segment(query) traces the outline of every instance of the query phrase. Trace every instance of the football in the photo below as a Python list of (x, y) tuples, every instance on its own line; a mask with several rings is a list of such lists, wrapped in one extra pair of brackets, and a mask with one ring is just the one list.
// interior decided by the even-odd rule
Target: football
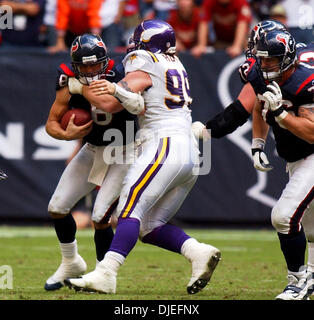
[(61, 126), (63, 130), (66, 130), (68, 123), (72, 115), (75, 114), (74, 123), (77, 126), (81, 126), (85, 124), (91, 120), (91, 115), (87, 110), (79, 108), (75, 108), (67, 111), (63, 116), (61, 120)]

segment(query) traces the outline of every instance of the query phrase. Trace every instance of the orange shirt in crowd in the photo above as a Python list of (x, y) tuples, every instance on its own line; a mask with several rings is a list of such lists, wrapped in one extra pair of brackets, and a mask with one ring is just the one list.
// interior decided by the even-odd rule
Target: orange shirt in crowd
[(92, 28), (101, 28), (101, 21), (99, 12), (102, 4), (103, 0), (57, 0), (56, 25), (57, 30), (69, 31), (77, 35), (87, 32)]
[(176, 38), (179, 39), (186, 49), (190, 49), (197, 44), (197, 40), (198, 27), (201, 20), (199, 8), (194, 7), (191, 16), (189, 20), (184, 20), (179, 14), (178, 10), (171, 10), (168, 22), (174, 29), (176, 34)]
[(216, 36), (217, 40), (232, 43), (234, 39), (236, 26), (239, 21), (245, 21), (250, 23), (252, 18), (250, 8), (246, 0), (230, 0), (228, 4), (224, 5), (218, 0), (204, 0), (202, 7), (201, 17), (202, 16), (202, 21), (213, 22), (213, 26)]

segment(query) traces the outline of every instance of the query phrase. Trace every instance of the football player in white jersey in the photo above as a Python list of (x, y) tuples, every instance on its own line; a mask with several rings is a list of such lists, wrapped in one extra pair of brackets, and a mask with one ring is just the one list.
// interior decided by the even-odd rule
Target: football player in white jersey
[(139, 155), (129, 169), (124, 181), (117, 210), (119, 216), (117, 228), (111, 246), (104, 259), (97, 265), (95, 270), (79, 278), (72, 278), (65, 280), (65, 284), (78, 290), (96, 291), (104, 293), (116, 293), (116, 273), (139, 238), (144, 242), (181, 254), (192, 263), (192, 275), (187, 287), (188, 294), (198, 293), (209, 281), (221, 255), (218, 249), (210, 245), (199, 242), (174, 225), (168, 223), (180, 207), (196, 181), (199, 150), (195, 139), (191, 131), (191, 111), (189, 107), (191, 100), (187, 72), (175, 54), (175, 34), (173, 28), (162, 20), (145, 20), (134, 31), (132, 43), (134, 51), (129, 52), (124, 61), (126, 77), (117, 84), (101, 80), (95, 82), (88, 88), (84, 86), (85, 94), (97, 96), (108, 94), (115, 96), (128, 111), (138, 115), (140, 129), (138, 137), (140, 144)]

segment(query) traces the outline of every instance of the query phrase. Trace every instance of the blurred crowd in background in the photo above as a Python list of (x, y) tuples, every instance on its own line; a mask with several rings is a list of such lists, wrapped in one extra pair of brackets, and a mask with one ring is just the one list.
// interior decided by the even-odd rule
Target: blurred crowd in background
[(9, 9), (13, 14), (12, 28), (5, 28), (0, 26), (0, 48), (7, 48), (36, 47), (42, 50), (46, 50), (52, 54), (62, 51), (67, 51), (76, 36), (86, 32), (90, 32), (100, 35), (106, 44), (109, 52), (124, 52), (135, 27), (144, 19), (158, 18), (166, 21), (172, 25), (176, 33), (178, 52), (188, 51), (197, 58), (204, 53), (212, 52), (216, 49), (226, 50), (230, 57), (235, 57), (241, 54), (245, 49), (249, 30), (258, 22), (265, 19), (273, 19), (281, 22), (286, 25), (289, 30), (298, 42), (308, 43), (314, 40), (313, 26), (314, 22), (314, 0), (150, 0), (0, 0), (0, 19)]

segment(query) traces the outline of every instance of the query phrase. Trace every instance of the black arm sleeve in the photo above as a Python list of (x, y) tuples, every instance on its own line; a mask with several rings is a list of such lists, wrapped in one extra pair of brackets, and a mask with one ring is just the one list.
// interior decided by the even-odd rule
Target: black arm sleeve
[(213, 118), (206, 123), (206, 128), (211, 130), (211, 136), (214, 138), (220, 138), (235, 131), (238, 127), (243, 125), (246, 122), (250, 115), (239, 100), (237, 100), (232, 103), (223, 111), (219, 113)]

